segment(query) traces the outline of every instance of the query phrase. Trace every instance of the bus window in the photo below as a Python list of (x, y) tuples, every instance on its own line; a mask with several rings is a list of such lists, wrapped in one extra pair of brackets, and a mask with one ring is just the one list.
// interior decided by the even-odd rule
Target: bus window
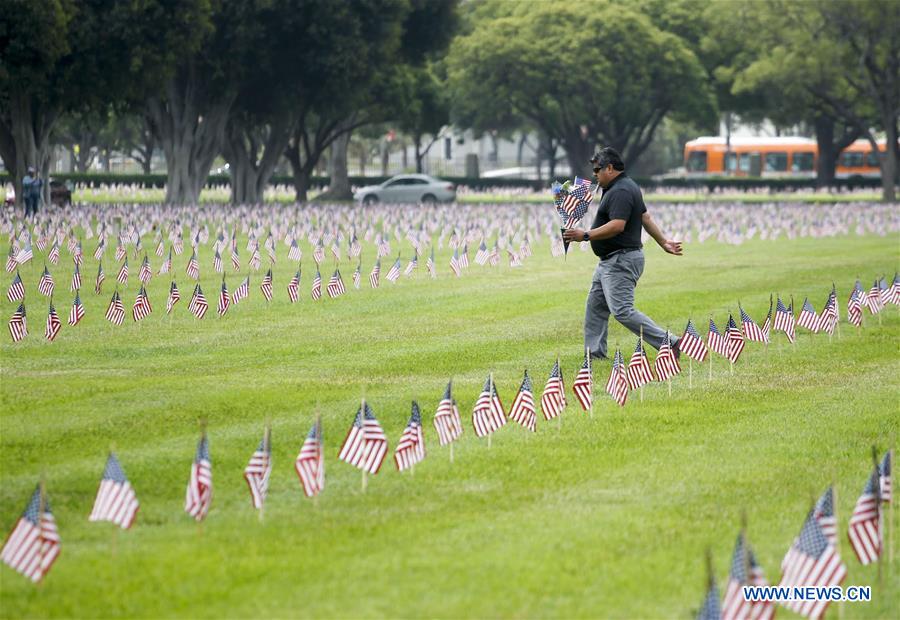
[(874, 167), (876, 168), (880, 167), (880, 159), (877, 154), (873, 150), (867, 154), (867, 166)]
[(694, 151), (689, 154), (687, 162), (687, 172), (707, 172), (707, 151)]
[(749, 173), (750, 171), (750, 153), (741, 153), (739, 160), (739, 165), (738, 165), (740, 172)]
[(787, 166), (788, 156), (786, 152), (770, 152), (765, 154), (765, 167), (766, 171), (783, 172), (787, 171)]
[(793, 153), (791, 170), (794, 172), (811, 172), (814, 168), (814, 153), (798, 152)]
[(737, 154), (732, 152), (728, 152), (726, 158), (726, 171), (730, 173), (735, 172), (736, 168)]
[(863, 167), (864, 165), (865, 154), (860, 152), (845, 152), (841, 154), (839, 161), (839, 165), (843, 167)]

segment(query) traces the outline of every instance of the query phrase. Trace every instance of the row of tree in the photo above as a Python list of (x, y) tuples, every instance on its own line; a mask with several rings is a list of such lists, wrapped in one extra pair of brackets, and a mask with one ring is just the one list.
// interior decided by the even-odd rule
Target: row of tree
[[(685, 134), (714, 132), (719, 119), (771, 120), (781, 127), (810, 127), (819, 142), (819, 184), (832, 183), (838, 153), (855, 139), (886, 136), (889, 147), (881, 160), (884, 198), (892, 201), (898, 172), (900, 95), (900, 3), (890, 0), (731, 3), (702, 0), (637, 0), (628, 6), (603, 0), (575, 4), (561, 0), (526, 3), (491, 0), (249, 0), (144, 0), (140, 2), (53, 0), (41, 4), (0, 0), (0, 154), (18, 184), (26, 166), (37, 164), (47, 175), (53, 143), (66, 145), (81, 166), (114, 148), (125, 148), (148, 168), (154, 148), (163, 150), (167, 168), (167, 203), (195, 203), (216, 156), (228, 161), (234, 202), (257, 202), (280, 160), (289, 162), (298, 200), (305, 200), (311, 174), (329, 152), (330, 197), (343, 198), (350, 194), (346, 163), (350, 136), (389, 121), (411, 139), (418, 159), (446, 123), (494, 136), (531, 133), (539, 136), (538, 153), (553, 166), (560, 150), (573, 170), (586, 173), (589, 156), (599, 144), (617, 147), (630, 167), (639, 163), (664, 128), (678, 127)], [(105, 119), (118, 119), (111, 130)]]
[[(229, 163), (235, 202), (257, 202), (277, 163), (284, 156), (293, 170), (298, 200), (304, 200), (312, 171), (328, 147), (346, 152), (350, 131), (402, 115), (403, 126), (412, 133), (429, 129), (431, 107), (414, 104), (432, 96), (429, 61), (446, 50), (458, 23), (457, 0), (146, 0), (136, 4), (107, 0), (25, 3), (3, 0), (0, 14), (0, 110), (0, 155), (18, 185), (26, 167), (33, 165), (48, 173), (53, 142), (90, 145), (91, 119), (137, 117), (135, 143), (164, 151), (168, 176), (166, 202), (195, 204), (216, 156), (223, 155)], [(345, 166), (335, 171), (332, 190), (349, 192)], [(73, 155), (87, 160), (95, 150), (72, 148)]]

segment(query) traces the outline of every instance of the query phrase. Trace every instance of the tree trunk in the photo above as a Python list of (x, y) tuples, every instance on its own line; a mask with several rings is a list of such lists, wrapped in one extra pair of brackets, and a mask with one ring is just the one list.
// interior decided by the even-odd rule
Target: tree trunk
[(14, 90), (9, 97), (9, 121), (0, 120), (0, 150), (14, 185), (17, 205), (24, 206), (24, 198), (22, 190), (22, 178), (30, 165), (41, 173), (43, 181), (43, 203), (49, 205), (50, 195), (48, 179), (51, 150), (49, 142), (50, 134), (59, 115), (59, 111), (44, 109), (28, 96)]
[(166, 204), (193, 205), (198, 203), (201, 190), (205, 184), (212, 164), (220, 149), (229, 111), (234, 99), (234, 95), (222, 94), (209, 103), (205, 102), (202, 80), (195, 77), (192, 64), (168, 81), (165, 87), (165, 98), (151, 98), (147, 104), (147, 115), (154, 133), (160, 143), (166, 158), (168, 175), (165, 200)]
[(349, 180), (347, 164), (348, 149), (352, 132), (348, 131), (335, 138), (331, 145), (331, 150), (328, 168), (328, 173), (330, 178), (329, 189), (318, 197), (317, 200), (347, 201), (352, 200), (353, 196)]
[(571, 170), (572, 174), (582, 176), (586, 178), (591, 178), (591, 165), (589, 160), (592, 155), (592, 146), (587, 139), (582, 136), (580, 131), (574, 131), (565, 137), (563, 145)]
[(816, 164), (816, 188), (824, 188), (833, 186), (835, 179), (835, 169), (839, 152), (835, 149), (834, 140), (834, 120), (822, 117), (817, 117), (814, 122), (818, 151), (818, 160)]
[(239, 118), (233, 118), (228, 121), (223, 142), (223, 154), (228, 162), (231, 176), (231, 204), (259, 204), (263, 202), (265, 190), (278, 162), (286, 147), (290, 137), (290, 116), (285, 115), (266, 127), (261, 128), (245, 126)]
[(381, 146), (381, 176), (387, 176), (388, 172), (389, 154), (389, 143), (383, 139)]
[(421, 174), (423, 171), (422, 162), (424, 155), (421, 151), (421, 135), (417, 133), (414, 137), (414, 153), (416, 164), (416, 172)]
[(883, 117), (882, 123), (886, 132), (886, 149), (883, 155), (879, 153), (877, 144), (871, 135), (868, 136), (874, 152), (879, 154), (879, 160), (881, 164), (882, 202), (894, 202), (896, 198), (896, 182), (898, 170), (896, 145), (898, 138), (896, 118)]

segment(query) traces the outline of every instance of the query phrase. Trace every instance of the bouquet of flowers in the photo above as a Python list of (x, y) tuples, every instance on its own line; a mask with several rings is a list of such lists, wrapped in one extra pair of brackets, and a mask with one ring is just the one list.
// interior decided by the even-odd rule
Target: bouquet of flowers
[[(590, 180), (581, 178), (576, 176), (573, 182), (568, 180), (564, 183), (554, 182), (551, 187), (551, 192), (553, 193), (555, 206), (561, 218), (561, 233), (573, 227), (583, 218), (589, 207), (593, 197)], [(564, 241), (564, 248), (566, 255), (570, 241)]]

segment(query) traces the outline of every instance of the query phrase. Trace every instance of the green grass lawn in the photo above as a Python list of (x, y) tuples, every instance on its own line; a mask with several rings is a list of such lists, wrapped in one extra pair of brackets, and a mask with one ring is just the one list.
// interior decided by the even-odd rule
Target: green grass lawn
[[(155, 313), (138, 325), (130, 321), (139, 260), (125, 294), (126, 324), (117, 328), (103, 318), (116, 275), (109, 261), (104, 295), (93, 295), (92, 244), (85, 244), (84, 297), (87, 315), (79, 327), (64, 326), (55, 343), (42, 340), (46, 303), (35, 291), (43, 259), (24, 268), (30, 336), (14, 345), (4, 327), (0, 357), (0, 529), (11, 530), (42, 473), (63, 542), (62, 555), (39, 588), (5, 566), (0, 567), (0, 614), (4, 617), (288, 617), (693, 618), (705, 594), (705, 550), (710, 548), (722, 593), (742, 512), (747, 512), (749, 539), (769, 580), (778, 581), (780, 560), (799, 531), (810, 504), (833, 480), (836, 485), (842, 555), (850, 571), (844, 585), (873, 585), (873, 602), (844, 605), (844, 618), (894, 618), (900, 605), (900, 551), (879, 582), (876, 566), (860, 567), (846, 539), (846, 522), (870, 472), (872, 443), (882, 450), (897, 438), (900, 318), (894, 305), (856, 331), (846, 321), (846, 297), (858, 274), (867, 288), (876, 276), (892, 276), (900, 258), (896, 236), (692, 245), (680, 259), (648, 247), (646, 272), (637, 289), (637, 307), (678, 334), (692, 315), (704, 335), (710, 311), (721, 328), (738, 301), (761, 323), (772, 291), (822, 307), (833, 281), (837, 284), (842, 318), (839, 336), (801, 334), (794, 348), (779, 334), (769, 349), (749, 343), (732, 376), (722, 358), (715, 358), (711, 380), (706, 366), (693, 368), (693, 389), (688, 389), (687, 364), (668, 397), (665, 385), (652, 385), (620, 409), (603, 392), (610, 365), (596, 364), (594, 418), (578, 410), (573, 396), (561, 420), (539, 424), (533, 436), (512, 422), (495, 434), (490, 450), (471, 430), (471, 408), (490, 371), (507, 409), (527, 367), (538, 395), (559, 352), (568, 390), (581, 359), (583, 306), (595, 260), (574, 246), (566, 262), (550, 257), (546, 238), (522, 269), (473, 267), (460, 279), (451, 277), (447, 248), (438, 253), (439, 279), (432, 281), (421, 268), (416, 277), (354, 291), (346, 267), (347, 296), (311, 302), (311, 264), (304, 270), (299, 304), (290, 305), (284, 288), (293, 272), (280, 242), (273, 305), (266, 307), (254, 277), (250, 297), (221, 320), (214, 313), (218, 286), (208, 250), (200, 256), (210, 311), (202, 322), (188, 314), (187, 252), (174, 261), (183, 298), (172, 318), (164, 316), (168, 276), (155, 276), (148, 291)], [(390, 457), (362, 493), (360, 472), (335, 458), (363, 393), (389, 436), (392, 450), (409, 416), (411, 398), (423, 407), (428, 457), (413, 473), (398, 474)], [(87, 521), (108, 450), (113, 445), (142, 503), (131, 531)], [(198, 418), (208, 419), (214, 483), (213, 509), (200, 526), (182, 511), (186, 483), (198, 436)], [(318, 412), (324, 418), (327, 487), (316, 505), (303, 496), (292, 463)], [(270, 422), (275, 466), (263, 522), (252, 509), (241, 472)], [(466, 428), (451, 464), (433, 429), (432, 414), (451, 376)], [(56, 305), (64, 324), (68, 315), (70, 260), (65, 250), (56, 276)], [(630, 355), (636, 338), (614, 323), (610, 341)], [(11, 277), (3, 275), (1, 308), (4, 324), (15, 308), (4, 296)], [(365, 245), (364, 277), (371, 267), (372, 246)]]

